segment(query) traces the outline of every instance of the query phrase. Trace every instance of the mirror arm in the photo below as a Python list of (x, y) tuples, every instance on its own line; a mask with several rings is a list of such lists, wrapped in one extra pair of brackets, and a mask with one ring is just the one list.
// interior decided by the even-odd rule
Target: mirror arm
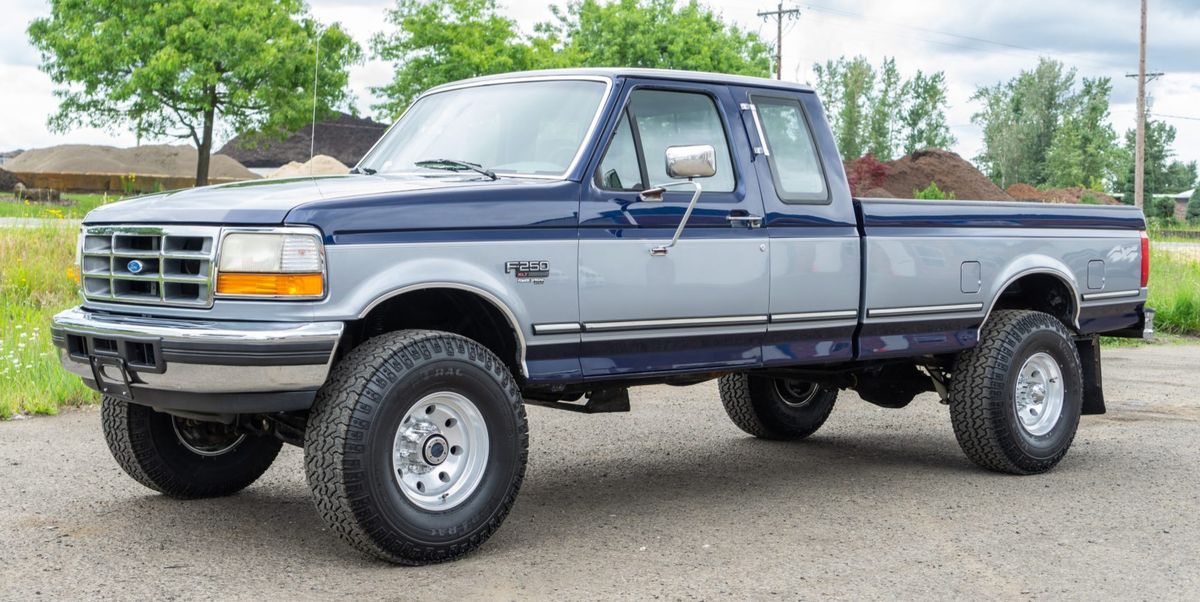
[(664, 189), (668, 187), (675, 186), (692, 185), (695, 190), (682, 218), (674, 233), (673, 237), (667, 244), (654, 247), (649, 251), (652, 256), (664, 256), (668, 254), (668, 249), (676, 245), (700, 197), (702, 189), (701, 184), (690, 179), (685, 182), (676, 182), (670, 183), (656, 187), (656, 189)]

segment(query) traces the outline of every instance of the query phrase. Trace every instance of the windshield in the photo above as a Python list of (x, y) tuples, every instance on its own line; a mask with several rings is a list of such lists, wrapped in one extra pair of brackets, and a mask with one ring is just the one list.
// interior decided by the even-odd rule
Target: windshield
[(419, 99), (361, 163), (360, 167), (380, 173), (415, 172), (438, 173), (417, 163), (445, 160), (472, 163), (499, 174), (555, 176), (566, 175), (600, 107), (606, 88), (604, 82), (577, 80), (548, 80), (473, 86), (435, 93)]

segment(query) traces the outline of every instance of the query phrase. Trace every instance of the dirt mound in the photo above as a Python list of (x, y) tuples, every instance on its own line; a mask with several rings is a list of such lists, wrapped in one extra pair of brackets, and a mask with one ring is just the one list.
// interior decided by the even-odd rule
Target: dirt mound
[(1043, 190), (1039, 190), (1027, 184), (1019, 183), (1010, 186), (1007, 191), (1015, 200), (1068, 204), (1078, 204), (1083, 202), (1083, 198), (1089, 196), (1094, 199), (1093, 204), (1116, 205), (1122, 205), (1119, 200), (1106, 194), (1080, 187), (1059, 188)]
[(1014, 199), (995, 184), (972, 165), (953, 152), (937, 149), (926, 149), (887, 163), (887, 175), (881, 187), (897, 198), (912, 198), (915, 191), (926, 189), (934, 181), (942, 191), (954, 194), (955, 198), (961, 200), (983, 200), (1010, 201)]
[[(340, 112), (336, 119), (317, 123), (314, 153), (331, 156), (346, 165), (355, 165), (387, 129), (388, 125), (368, 119), (359, 118)], [(311, 124), (298, 129), (283, 140), (263, 135), (244, 135), (236, 137), (227, 143), (219, 152), (232, 157), (248, 167), (276, 167), (292, 162), (303, 162), (308, 160), (310, 151)]]
[(21, 183), (19, 179), (11, 173), (3, 169), (0, 169), (0, 191), (5, 192), (11, 192), (17, 184)]
[(1109, 205), (1118, 205), (1122, 204), (1120, 201), (1106, 194), (1079, 187), (1073, 187), (1071, 188), (1065, 188), (1049, 189), (1041, 192), (1043, 201), (1053, 203), (1071, 203), (1075, 204), (1082, 203), (1085, 196), (1090, 196), (1095, 199), (1095, 203)]
[[(5, 163), (5, 169), (13, 172), (54, 173), (118, 174), (122, 175), (188, 177), (195, 175), (198, 154), (196, 149), (190, 146), (154, 145), (126, 148), (92, 145), (63, 145), (46, 148), (30, 150)], [(259, 177), (232, 158), (218, 154), (211, 157), (209, 176), (213, 178), (244, 179), (255, 179)]]
[(1042, 201), (1042, 193), (1034, 187), (1023, 183), (1017, 183), (1008, 187), (1006, 191), (1010, 196), (1016, 200), (1023, 201)]
[(868, 190), (862, 195), (862, 198), (895, 198), (897, 197), (885, 189), (880, 187), (876, 187)]
[(268, 175), (267, 178), (275, 179), (279, 178), (300, 177), (308, 176), (345, 174), (349, 172), (349, 167), (334, 158), (324, 155), (316, 155), (309, 161), (304, 163), (293, 161)]

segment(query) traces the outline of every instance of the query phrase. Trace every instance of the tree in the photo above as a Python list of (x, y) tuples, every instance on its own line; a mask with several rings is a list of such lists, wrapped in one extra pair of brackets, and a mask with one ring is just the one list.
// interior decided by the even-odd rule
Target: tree
[(142, 2), (134, 0), (51, 0), (51, 16), (34, 20), (27, 30), (31, 41), (42, 55), (42, 68), (58, 87), (54, 92), (62, 102), (49, 127), (63, 132), (79, 125), (108, 128), (131, 126), (138, 137), (190, 139), (198, 149), (196, 185), (206, 185), (214, 132), (218, 120), (236, 132), (257, 131), (278, 134), (307, 123), (312, 118), (314, 49), (320, 39), (320, 74), (315, 92), (322, 115), (349, 99), (347, 66), (360, 60), (361, 49), (335, 24), (321, 32), (301, 0), (208, 0), (201, 2)]
[(912, 79), (903, 80), (893, 58), (884, 57), (878, 72), (865, 57), (859, 56), (852, 59), (841, 58), (813, 65), (815, 88), (825, 104), (826, 113), (843, 159), (849, 161), (868, 153), (883, 161), (891, 160), (902, 145), (905, 154), (927, 147), (946, 148), (955, 142), (946, 123), (946, 91), (944, 74), (940, 72), (927, 76), (919, 70)]
[(948, 148), (956, 143), (955, 137), (950, 133), (946, 118), (946, 111), (948, 104), (946, 85), (944, 72), (937, 72), (927, 76), (919, 69), (912, 78), (905, 82), (901, 94), (904, 105), (901, 110), (900, 126), (903, 133), (903, 153), (907, 155), (925, 148)]
[[(1148, 119), (1146, 123), (1144, 153), (1145, 163), (1145, 190), (1147, 194), (1161, 194), (1182, 192), (1194, 187), (1197, 179), (1197, 166), (1195, 161), (1186, 163), (1176, 160), (1172, 161), (1173, 153), (1172, 146), (1176, 136), (1176, 129), (1165, 121)], [(1122, 177), (1117, 186), (1124, 192), (1127, 199), (1133, 199), (1135, 163), (1132, 159), (1136, 141), (1136, 132), (1132, 128), (1125, 133), (1125, 147), (1122, 154)]]
[(595, 0), (575, 0), (564, 10), (552, 5), (553, 20), (539, 24), (535, 30), (541, 35), (532, 42), (538, 50), (538, 66), (633, 67), (680, 69), (769, 77), (771, 73), (771, 49), (757, 34), (726, 23), (715, 13), (695, 0), (689, 0), (681, 5), (675, 0), (617, 0), (610, 2)]
[(984, 102), (984, 109), (972, 116), (972, 121), (983, 128), (984, 150), (975, 158), (988, 175), (1002, 187), (1019, 182), (1041, 185), (1047, 182), (1045, 160), (1055, 134), (1073, 99), (1072, 91), (1076, 73), (1074, 69), (1066, 69), (1060, 61), (1042, 58), (1032, 71), (1023, 71), (1014, 79), (991, 86), (978, 88), (972, 99)]
[(1196, 188), (1190, 198), (1187, 205), (1186, 212), (1186, 217), (1188, 222), (1193, 223), (1200, 221), (1200, 188)]
[(1084, 79), (1080, 92), (1070, 100), (1061, 124), (1054, 135), (1046, 155), (1045, 178), (1044, 184), (1056, 187), (1082, 186), (1091, 188), (1103, 182), (1114, 181), (1118, 157), (1116, 151), (1116, 133), (1108, 123), (1111, 82), (1109, 78)]
[(532, 35), (521, 34), (514, 21), (503, 16), (495, 0), (399, 0), (387, 18), (397, 31), (377, 34), (371, 39), (374, 56), (397, 63), (392, 83), (372, 90), (386, 99), (375, 108), (391, 116), (399, 114), (419, 94), (430, 87), (464, 78), (529, 69), (575, 67), (648, 67), (697, 70), (760, 76), (770, 75), (770, 49), (758, 35), (728, 24), (694, 0), (680, 6), (673, 0), (619, 0), (608, 3), (591, 0), (572, 1), (565, 10), (552, 6), (551, 19), (537, 24)]
[(377, 33), (372, 38), (371, 47), (375, 57), (397, 63), (395, 74), (389, 84), (371, 89), (386, 100), (373, 107), (390, 117), (398, 116), (415, 97), (427, 89), (447, 82), (479, 76), (531, 68), (533, 51), (531, 46), (524, 41), (514, 21), (500, 14), (495, 0), (398, 0), (395, 7), (387, 12), (387, 21), (397, 29), (393, 34)]
[(894, 156), (899, 136), (900, 113), (904, 100), (903, 96), (904, 91), (899, 72), (896, 67), (894, 58), (885, 57), (879, 70), (877, 82), (870, 100), (870, 111), (867, 132), (866, 149), (869, 154), (889, 160)]
[[(844, 160), (849, 160), (862, 156), (866, 150), (867, 117), (874, 87), (875, 71), (865, 57), (859, 56), (851, 60), (841, 57), (837, 61), (829, 60), (824, 65), (814, 64), (813, 69), (818, 83), (816, 87), (824, 102), (826, 113), (831, 117), (830, 122), (836, 142)], [(876, 157), (883, 160), (890, 160), (891, 156)]]

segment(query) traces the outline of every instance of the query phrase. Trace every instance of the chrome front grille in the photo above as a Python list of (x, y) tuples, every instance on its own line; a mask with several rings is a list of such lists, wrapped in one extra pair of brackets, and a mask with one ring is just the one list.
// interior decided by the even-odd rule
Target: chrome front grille
[(86, 226), (80, 239), (81, 281), (84, 296), (89, 300), (150, 305), (164, 305), (208, 308), (212, 305), (214, 264), (219, 228), (191, 226)]

